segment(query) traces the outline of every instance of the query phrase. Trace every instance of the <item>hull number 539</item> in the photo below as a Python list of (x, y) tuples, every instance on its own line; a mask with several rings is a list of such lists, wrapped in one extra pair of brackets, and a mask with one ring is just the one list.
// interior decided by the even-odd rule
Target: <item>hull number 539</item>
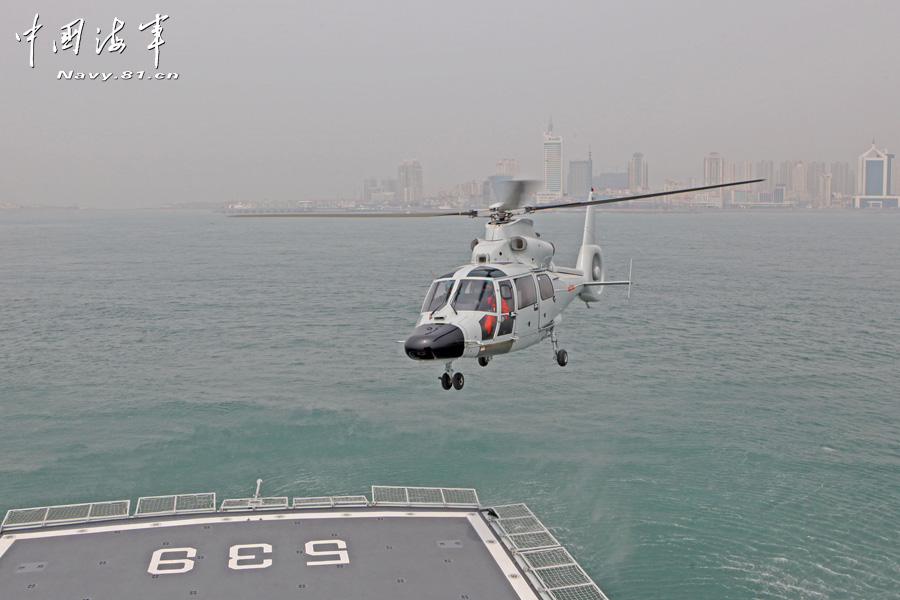
[[(156, 575), (184, 573), (193, 570), (198, 553), (198, 549), (191, 547), (163, 548), (153, 552), (147, 572)], [(262, 569), (273, 566), (273, 545), (266, 543), (232, 545), (229, 549), (227, 567), (232, 570)], [(305, 553), (310, 559), (306, 561), (306, 566), (336, 565), (349, 564), (349, 557), (346, 541), (337, 539), (308, 541), (305, 545)]]

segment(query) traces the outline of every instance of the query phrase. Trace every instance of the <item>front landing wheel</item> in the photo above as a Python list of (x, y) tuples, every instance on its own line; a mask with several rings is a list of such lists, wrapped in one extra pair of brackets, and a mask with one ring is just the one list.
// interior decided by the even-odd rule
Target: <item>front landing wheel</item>
[(450, 390), (453, 384), (451, 377), (448, 373), (444, 373), (440, 378), (442, 386), (444, 390)]
[(560, 349), (556, 354), (556, 359), (559, 366), (563, 367), (567, 365), (568, 361), (568, 355), (565, 349)]
[(461, 390), (463, 387), (465, 382), (464, 377), (462, 373), (457, 372), (453, 377), (452, 380), (453, 387), (457, 390)]
[(482, 356), (477, 358), (477, 360), (478, 364), (482, 367), (486, 367), (490, 361), (490, 357), (488, 356)]

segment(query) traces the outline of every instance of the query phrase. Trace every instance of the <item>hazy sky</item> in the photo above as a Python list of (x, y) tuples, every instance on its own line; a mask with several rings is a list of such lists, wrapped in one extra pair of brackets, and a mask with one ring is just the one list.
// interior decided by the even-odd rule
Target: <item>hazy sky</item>
[[(152, 2), (117, 0), (25, 0), (0, 11), (0, 124), (0, 205), (6, 202), (126, 208), (195, 201), (282, 200), (360, 196), (364, 177), (393, 178), (402, 159), (417, 158), (423, 165), (426, 195), (463, 181), (487, 177), (500, 158), (518, 158), (522, 177), (540, 178), (541, 135), (552, 113), (554, 130), (565, 137), (565, 160), (582, 159), (592, 147), (595, 171), (625, 169), (632, 152), (643, 151), (649, 164), (651, 185), (702, 174), (703, 156), (717, 150), (728, 160), (856, 160), (875, 138), (880, 148), (900, 147), (900, 2), (896, 0), (730, 0), (534, 2), (525, 0), (476, 2), (336, 1), (328, 3), (291, 0)], [(179, 74), (179, 80), (58, 80), (59, 70), (120, 75), (126, 70)], [(51, 50), (63, 26), (79, 18), (85, 19), (80, 52)], [(127, 46), (123, 54), (95, 53), (98, 26), (103, 39), (109, 34), (115, 16), (126, 23), (120, 34)], [(160, 13), (170, 16), (163, 24), (159, 69), (154, 71), (150, 29), (138, 30)], [(38, 12), (42, 26), (34, 42), (35, 68), (29, 68), (29, 45), (24, 38)]]

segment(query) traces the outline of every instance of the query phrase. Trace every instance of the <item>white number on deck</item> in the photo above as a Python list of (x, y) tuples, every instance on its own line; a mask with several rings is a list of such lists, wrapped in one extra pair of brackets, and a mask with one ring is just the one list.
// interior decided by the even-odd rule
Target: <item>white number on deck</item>
[[(191, 571), (194, 567), (198, 552), (197, 548), (186, 547), (182, 548), (163, 548), (153, 552), (148, 570), (153, 575), (184, 573)], [(230, 547), (228, 566), (231, 570), (264, 569), (273, 565), (273, 559), (264, 556), (273, 554), (273, 546), (265, 543), (235, 545)], [(308, 541), (305, 545), (305, 554), (310, 557), (326, 557), (320, 560), (309, 560), (305, 563), (309, 566), (349, 564), (349, 555), (346, 542), (338, 539)]]
[[(349, 559), (346, 542), (339, 540), (319, 540), (315, 541), (310, 541), (305, 544), (305, 551), (308, 556), (332, 556), (337, 558), (330, 560), (308, 561), (306, 564), (310, 566), (319, 565), (326, 565), (349, 564)], [(316, 545), (322, 546), (327, 545), (336, 546), (337, 550), (317, 550)]]
[[(184, 573), (192, 570), (194, 566), (194, 559), (197, 555), (196, 548), (186, 547), (184, 548), (168, 548), (156, 550), (152, 556), (148, 572), (152, 574), (163, 574)], [(164, 559), (163, 554), (184, 553), (184, 557)], [(165, 565), (180, 565), (180, 567), (162, 569), (158, 568)]]
[[(230, 548), (228, 567), (233, 570), (252, 569), (259, 569), (266, 568), (272, 565), (273, 560), (266, 558), (259, 561), (260, 555), (273, 553), (271, 544), (261, 543), (255, 544), (235, 545)], [(259, 555), (256, 552), (241, 553), (241, 550), (260, 549)], [(257, 560), (258, 562), (247, 563), (252, 560)]]

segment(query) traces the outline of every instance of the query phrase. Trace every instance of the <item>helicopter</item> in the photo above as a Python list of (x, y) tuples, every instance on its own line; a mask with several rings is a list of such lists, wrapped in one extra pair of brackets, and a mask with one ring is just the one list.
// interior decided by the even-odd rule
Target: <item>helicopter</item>
[[(605, 286), (628, 286), (629, 298), (633, 279), (630, 265), (628, 280), (606, 281), (602, 250), (595, 237), (595, 209), (597, 205), (755, 183), (760, 179), (688, 189), (615, 198), (596, 199), (592, 188), (587, 201), (522, 207), (522, 201), (537, 182), (513, 181), (504, 200), (490, 206), (487, 211), (476, 210), (444, 214), (474, 217), (488, 216), (484, 237), (473, 240), (471, 262), (435, 279), (428, 291), (414, 330), (403, 342), (406, 355), (413, 360), (444, 363), (445, 371), (439, 378), (443, 389), (463, 389), (465, 376), (452, 368), (454, 360), (474, 357), (480, 366), (486, 367), (493, 357), (530, 347), (550, 338), (555, 363), (564, 368), (568, 362), (568, 351), (559, 347), (556, 327), (565, 308), (577, 298), (588, 304), (599, 301)], [(524, 216), (542, 210), (586, 207), (582, 242), (574, 268), (554, 264), (555, 246), (536, 233), (533, 220)]]
[[(486, 367), (494, 357), (527, 348), (550, 338), (554, 361), (563, 368), (568, 362), (568, 352), (561, 348), (555, 331), (563, 310), (577, 298), (588, 304), (599, 301), (605, 286), (628, 286), (629, 298), (632, 282), (631, 267), (627, 280), (606, 281), (602, 250), (595, 237), (595, 208), (599, 205), (757, 183), (763, 179), (612, 198), (596, 198), (593, 188), (586, 201), (523, 206), (523, 201), (539, 182), (524, 180), (507, 182), (507, 192), (503, 200), (483, 209), (443, 213), (405, 213), (401, 214), (345, 213), (250, 214), (233, 216), (283, 216), (434, 217), (451, 216), (486, 217), (484, 237), (473, 240), (471, 262), (435, 279), (428, 290), (413, 332), (402, 342), (406, 356), (416, 361), (445, 365), (439, 380), (444, 390), (461, 390), (465, 383), (464, 375), (452, 367), (455, 360), (474, 357), (480, 366)], [(586, 207), (582, 243), (573, 268), (554, 264), (555, 246), (539, 237), (529, 216), (539, 210)]]

